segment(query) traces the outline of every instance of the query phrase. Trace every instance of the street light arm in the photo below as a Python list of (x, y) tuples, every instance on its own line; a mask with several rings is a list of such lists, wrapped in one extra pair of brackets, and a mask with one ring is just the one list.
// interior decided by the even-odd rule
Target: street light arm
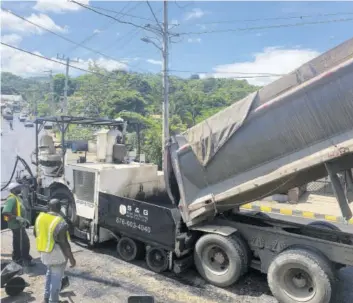
[(145, 37), (146, 38), (141, 38), (142, 41), (146, 43), (150, 43), (152, 44), (162, 52), (163, 52), (163, 49), (155, 43), (155, 42), (150, 39)]

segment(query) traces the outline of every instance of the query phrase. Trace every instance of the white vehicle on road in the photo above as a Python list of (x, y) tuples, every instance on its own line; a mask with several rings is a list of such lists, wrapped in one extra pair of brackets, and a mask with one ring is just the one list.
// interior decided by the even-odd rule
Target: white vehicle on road
[(33, 121), (32, 121), (28, 119), (24, 122), (24, 126), (27, 127), (34, 127), (34, 125)]
[(20, 114), (19, 119), (20, 122), (25, 122), (28, 116), (26, 115), (28, 114)]

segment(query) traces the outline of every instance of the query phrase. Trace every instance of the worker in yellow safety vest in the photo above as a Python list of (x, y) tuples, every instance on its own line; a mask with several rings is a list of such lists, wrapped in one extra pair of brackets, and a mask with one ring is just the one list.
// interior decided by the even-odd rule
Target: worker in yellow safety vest
[(47, 266), (45, 289), (44, 298), (44, 302), (59, 302), (59, 294), (62, 288), (62, 281), (67, 261), (68, 259), (72, 268), (75, 266), (76, 262), (71, 250), (69, 242), (69, 235), (68, 231), (69, 227), (67, 223), (60, 214), (61, 206), (60, 200), (56, 199), (51, 199), (48, 204), (49, 208), (49, 213), (40, 213), (35, 222), (34, 234), (36, 238), (36, 245), (37, 249), (40, 253), (42, 263)]
[(10, 193), (5, 203), (2, 211), (3, 219), (7, 222), (8, 228), (12, 231), (13, 235), (13, 245), (12, 260), (17, 263), (26, 266), (31, 266), (35, 264), (32, 262), (32, 258), (30, 255), (30, 242), (25, 228), (29, 225), (29, 221), (25, 219), (26, 211), (23, 205), (20, 195), (22, 187), (19, 183), (14, 182), (9, 184), (8, 188)]

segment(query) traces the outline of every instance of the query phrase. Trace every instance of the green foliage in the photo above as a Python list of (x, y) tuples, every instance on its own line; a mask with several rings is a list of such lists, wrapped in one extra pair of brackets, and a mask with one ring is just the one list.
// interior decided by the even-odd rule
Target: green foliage
[(90, 140), (94, 139), (94, 135), (95, 131), (98, 131), (90, 127), (84, 127), (77, 125), (70, 125), (69, 129), (67, 131), (66, 136), (66, 140)]
[[(138, 144), (137, 138), (140, 137), (140, 150), (145, 153), (148, 161), (161, 165), (162, 141), (162, 119), (161, 115), (162, 103), (162, 83), (160, 74), (147, 74), (129, 73), (121, 71), (115, 71), (109, 72), (93, 63), (88, 69), (97, 74), (85, 74), (78, 77), (69, 79), (68, 102), (69, 114), (75, 116), (107, 117), (112, 118), (120, 117), (130, 122), (127, 129), (129, 135), (127, 140), (131, 147), (136, 149)], [(184, 79), (173, 76), (169, 77), (170, 123), (170, 134), (176, 134), (182, 132), (246, 96), (259, 88), (248, 84), (247, 80), (222, 79), (210, 78), (202, 79), (197, 75), (193, 75), (188, 79)], [(33, 113), (37, 105), (38, 115), (59, 114), (60, 99), (63, 95), (65, 80), (64, 75), (58, 74), (54, 76), (54, 106), (52, 106), (49, 82), (37, 79), (26, 79), (7, 73), (2, 73), (2, 92), (16, 92), (23, 95)], [(71, 126), (68, 134), (70, 139), (91, 139), (94, 130)]]

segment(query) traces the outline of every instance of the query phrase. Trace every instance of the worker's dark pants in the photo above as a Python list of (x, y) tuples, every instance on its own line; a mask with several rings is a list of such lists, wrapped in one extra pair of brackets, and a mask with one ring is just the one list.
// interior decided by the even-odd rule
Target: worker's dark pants
[(32, 260), (32, 258), (29, 253), (30, 251), (30, 245), (29, 238), (26, 232), (26, 228), (19, 228), (15, 229), (12, 229), (13, 237), (13, 247), (12, 260), (19, 263), (20, 262), (27, 262)]

